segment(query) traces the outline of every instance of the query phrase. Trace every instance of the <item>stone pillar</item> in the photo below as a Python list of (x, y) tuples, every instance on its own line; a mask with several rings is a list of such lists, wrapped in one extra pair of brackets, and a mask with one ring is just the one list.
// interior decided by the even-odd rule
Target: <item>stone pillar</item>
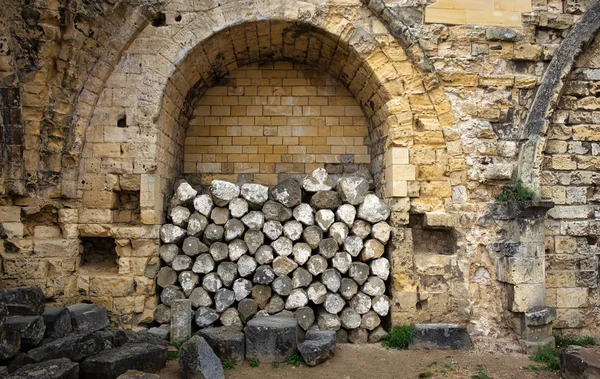
[(528, 353), (532, 353), (543, 347), (554, 347), (555, 340), (552, 334), (551, 323), (556, 317), (556, 310), (546, 307), (545, 262), (544, 239), (544, 222), (547, 211), (555, 205), (551, 202), (539, 201), (535, 202), (521, 202), (498, 206), (495, 210), (494, 216), (498, 220), (504, 221), (503, 240), (496, 243), (493, 250), (497, 253), (495, 264), (496, 268), (496, 279), (504, 285), (504, 302), (506, 309), (512, 317), (512, 326), (519, 336), (521, 345), (526, 349)]
[(174, 300), (171, 307), (171, 343), (181, 343), (190, 338), (192, 330), (192, 313), (191, 300), (187, 299)]

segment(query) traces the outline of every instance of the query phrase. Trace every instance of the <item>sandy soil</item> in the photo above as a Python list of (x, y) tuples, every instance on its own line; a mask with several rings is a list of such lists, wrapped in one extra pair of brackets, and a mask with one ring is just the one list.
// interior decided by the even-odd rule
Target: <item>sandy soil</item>
[[(361, 379), (365, 378), (388, 379), (418, 378), (427, 372), (433, 374), (429, 378), (460, 379), (528, 379), (532, 378), (553, 379), (561, 378), (558, 372), (533, 371), (523, 368), (533, 364), (525, 355), (494, 354), (475, 351), (406, 351), (388, 350), (378, 345), (366, 345), (338, 344), (335, 357), (316, 367), (294, 366), (283, 363), (276, 369), (267, 363), (262, 363), (256, 368), (250, 367), (247, 362), (225, 372), (226, 378), (237, 379), (307, 379), (311, 378), (344, 379)], [(162, 379), (179, 379), (177, 361), (170, 361), (160, 373)]]

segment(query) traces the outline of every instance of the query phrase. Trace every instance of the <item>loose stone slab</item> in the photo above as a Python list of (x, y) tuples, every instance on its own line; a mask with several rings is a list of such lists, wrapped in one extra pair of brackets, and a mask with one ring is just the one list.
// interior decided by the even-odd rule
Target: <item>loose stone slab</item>
[(296, 349), (297, 337), (297, 327), (298, 323), (296, 319), (292, 317), (280, 316), (257, 317), (249, 321), (245, 328), (246, 340), (246, 358), (256, 358), (261, 362), (286, 362)]
[(65, 358), (60, 359), (55, 359), (40, 363), (28, 364), (18, 369), (8, 376), (4, 379), (78, 379), (80, 371), (79, 364), (72, 362)]
[(245, 335), (238, 327), (211, 327), (200, 330), (197, 334), (203, 337), (213, 350), (214, 353), (219, 357), (222, 362), (231, 361), (240, 364), (245, 360)]
[(21, 346), (21, 342), (20, 335), (18, 331), (12, 331), (2, 330), (0, 333), (0, 361), (3, 361), (13, 357), (19, 352)]
[(302, 356), (305, 362), (309, 366), (315, 366), (329, 359), (334, 356), (336, 345), (336, 333), (333, 331), (308, 330), (305, 336), (305, 341), (298, 346), (298, 350)]
[(127, 344), (118, 348), (105, 351), (94, 356), (88, 357), (85, 361), (80, 364), (80, 373), (81, 377), (93, 379), (115, 379), (120, 375), (131, 369), (140, 371), (153, 373), (158, 371), (165, 366), (167, 355), (167, 347), (146, 343), (140, 343), (138, 344)]
[(72, 326), (75, 333), (85, 334), (94, 332), (102, 329), (109, 325), (106, 308), (93, 304), (87, 304), (79, 303), (68, 307), (70, 313)]
[(450, 324), (439, 323), (435, 324), (415, 324), (413, 330), (413, 340), (408, 349), (428, 349), (451, 350), (461, 350), (470, 349), (472, 345), (469, 335), (465, 327), (455, 324)]
[(196, 379), (200, 378), (223, 379), (225, 378), (221, 361), (210, 346), (206, 340), (202, 337), (195, 335), (182, 345), (179, 351), (179, 363), (182, 379)]
[(213, 309), (206, 307), (199, 307), (194, 314), (194, 318), (197, 325), (201, 328), (207, 327), (211, 325), (219, 319), (219, 314)]
[(21, 347), (28, 349), (32, 348), (40, 344), (40, 343), (44, 337), (46, 327), (42, 316), (16, 316), (12, 317), (8, 317), (5, 322), (4, 330), (11, 331), (15, 331), (19, 333), (21, 338)]
[(171, 342), (174, 343), (179, 343), (186, 340), (191, 336), (192, 326), (192, 314), (191, 301), (188, 299), (182, 299), (173, 301), (171, 308), (172, 317), (171, 318), (170, 330)]
[(42, 316), (46, 327), (45, 330), (44, 337), (53, 339), (62, 338), (69, 334), (72, 330), (71, 319), (69, 310), (65, 307), (46, 307), (46, 308)]
[(42, 290), (38, 287), (18, 287), (16, 288), (12, 288), (0, 289), (0, 304), (4, 304), (8, 310), (8, 316), (27, 316), (40, 315), (44, 312), (45, 306), (45, 298)]
[(592, 350), (581, 346), (567, 346), (558, 350), (558, 355), (562, 377), (566, 379), (593, 378), (600, 378), (600, 355)]

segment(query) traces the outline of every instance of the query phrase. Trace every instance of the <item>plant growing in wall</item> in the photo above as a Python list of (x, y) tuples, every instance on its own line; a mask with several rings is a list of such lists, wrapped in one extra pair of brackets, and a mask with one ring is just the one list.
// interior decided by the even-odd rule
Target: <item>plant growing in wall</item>
[(518, 202), (530, 201), (534, 199), (535, 195), (534, 191), (529, 188), (523, 184), (524, 183), (520, 180), (514, 185), (505, 185), (501, 193), (496, 196), (496, 200), (501, 203)]

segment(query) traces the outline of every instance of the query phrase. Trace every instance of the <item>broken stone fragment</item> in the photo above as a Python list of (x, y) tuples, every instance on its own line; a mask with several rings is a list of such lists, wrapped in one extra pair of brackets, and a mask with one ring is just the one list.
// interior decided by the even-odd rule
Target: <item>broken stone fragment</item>
[(46, 327), (45, 330), (44, 337), (54, 339), (62, 338), (69, 334), (72, 330), (70, 313), (67, 307), (47, 307), (46, 308), (42, 316)]
[(298, 346), (298, 350), (302, 356), (305, 362), (309, 366), (315, 366), (329, 359), (334, 356), (336, 345), (336, 333), (333, 331), (326, 331), (308, 330), (305, 336), (305, 341)]
[(210, 190), (214, 202), (216, 206), (223, 207), (228, 205), (229, 201), (232, 200), (240, 195), (240, 188), (236, 184), (220, 180), (213, 180), (211, 183)]
[(200, 330), (198, 334), (205, 339), (222, 362), (230, 361), (240, 364), (245, 360), (245, 334), (236, 327), (211, 327)]
[(264, 203), (268, 200), (269, 190), (266, 186), (258, 184), (251, 183), (247, 183), (242, 185), (241, 190), (241, 196), (246, 200), (247, 200), (251, 207), (255, 209), (260, 209)]
[(197, 191), (193, 189), (189, 183), (183, 181), (178, 185), (176, 189), (173, 197), (171, 201), (171, 207), (173, 208), (179, 206), (184, 206), (190, 204), (197, 194)]
[(271, 189), (271, 193), (274, 200), (280, 203), (286, 207), (291, 208), (296, 206), (301, 203), (302, 197), (302, 189), (300, 185), (296, 180), (292, 179), (286, 179)]
[(246, 335), (246, 358), (256, 358), (261, 362), (286, 362), (296, 350), (297, 336), (297, 320), (292, 317), (280, 316), (257, 317), (249, 321), (245, 329)]
[(317, 168), (319, 169), (314, 170), (311, 174), (306, 176), (303, 181), (303, 189), (308, 192), (327, 191), (331, 190), (335, 184), (332, 178), (328, 174), (326, 170), (322, 168)]
[(94, 332), (102, 329), (109, 325), (109, 322), (106, 308), (93, 304), (84, 304), (80, 303), (68, 307), (70, 314), (73, 331), (77, 333), (84, 334)]
[(214, 206), (214, 203), (210, 195), (206, 194), (198, 195), (194, 200), (194, 208), (197, 212), (206, 217), (209, 217)]
[(373, 194), (368, 194), (365, 198), (363, 203), (359, 204), (358, 210), (357, 217), (371, 223), (376, 223), (382, 221), (384, 221), (389, 218), (391, 212), (389, 207), (384, 201)]
[(177, 244), (181, 243), (186, 236), (187, 235), (186, 230), (174, 225), (170, 224), (166, 224), (161, 226), (160, 231), (160, 237), (163, 243), (168, 244)]
[(338, 192), (334, 191), (318, 191), (312, 196), (310, 204), (314, 209), (318, 210), (325, 209), (334, 210), (338, 208), (342, 204)]
[(183, 379), (209, 378), (220, 379), (225, 379), (222, 362), (204, 338), (197, 335), (194, 335), (181, 346), (179, 350), (179, 367)]
[(353, 205), (357, 205), (363, 202), (369, 190), (369, 185), (368, 181), (362, 178), (358, 177), (342, 177), (337, 183), (336, 188), (340, 195), (342, 201), (349, 204)]

